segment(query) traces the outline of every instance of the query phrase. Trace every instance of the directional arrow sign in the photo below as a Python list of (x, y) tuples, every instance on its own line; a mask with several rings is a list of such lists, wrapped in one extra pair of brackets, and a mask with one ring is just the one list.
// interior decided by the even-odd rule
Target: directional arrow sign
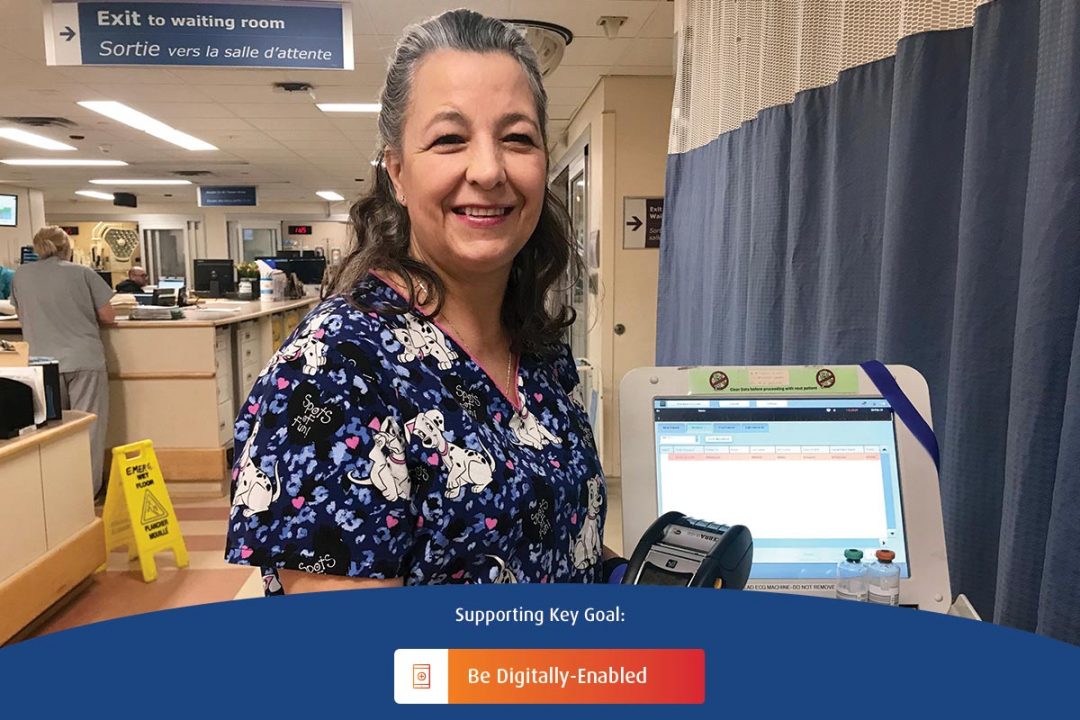
[(47, 65), (214, 66), (218, 67), (289, 68), (353, 70), (352, 3), (341, 0), (275, 0), (195, 1), (126, 0), (122, 2), (91, 0), (71, 0), (43, 3)]
[(624, 216), (623, 247), (627, 249), (659, 248), (660, 244), (664, 199), (660, 197), (624, 197)]

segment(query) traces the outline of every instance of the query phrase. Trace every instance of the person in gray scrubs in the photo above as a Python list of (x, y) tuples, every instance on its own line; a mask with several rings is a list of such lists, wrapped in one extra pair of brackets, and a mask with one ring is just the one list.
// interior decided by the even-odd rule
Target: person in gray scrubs
[(61, 400), (64, 408), (93, 413), (98, 417), (91, 430), (91, 446), (94, 492), (97, 497), (103, 486), (104, 447), (108, 414), (108, 378), (104, 348), (98, 327), (115, 323), (115, 313), (109, 302), (113, 294), (107, 283), (91, 269), (71, 262), (72, 250), (70, 238), (61, 228), (49, 226), (37, 231), (32, 243), (40, 260), (20, 266), (13, 276), (12, 301), (16, 306), (31, 355), (49, 357), (58, 360), (61, 377)]

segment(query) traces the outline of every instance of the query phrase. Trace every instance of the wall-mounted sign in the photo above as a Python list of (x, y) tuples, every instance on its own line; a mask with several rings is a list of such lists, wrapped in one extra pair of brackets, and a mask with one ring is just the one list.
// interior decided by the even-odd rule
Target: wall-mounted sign
[(92, 2), (80, 0), (53, 1), (44, 12), (47, 65), (146, 65), (284, 68), (353, 69), (351, 3), (294, 1), (238, 3), (176, 2)]
[(292, 235), (311, 235), (313, 230), (312, 225), (287, 225), (287, 234)]
[(60, 226), (60, 229), (64, 231), (68, 236), (75, 236), (79, 235), (79, 226), (75, 225), (76, 226)]
[(624, 212), (623, 245), (624, 249), (659, 248), (660, 243), (664, 201), (664, 197), (624, 197)]
[(213, 207), (236, 206), (251, 207), (257, 205), (256, 186), (199, 186), (198, 191), (198, 207)]

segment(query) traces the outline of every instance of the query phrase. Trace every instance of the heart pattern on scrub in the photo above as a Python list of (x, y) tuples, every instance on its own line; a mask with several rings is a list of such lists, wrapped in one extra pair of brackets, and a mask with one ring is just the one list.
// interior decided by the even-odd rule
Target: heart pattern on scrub
[[(405, 584), (521, 582), (598, 582), (601, 571), (597, 540), (602, 532), (606, 499), (595, 445), (583, 441), (587, 416), (571, 395), (579, 379), (569, 349), (562, 345), (547, 354), (524, 352), (519, 355), (518, 408), (514, 408), (493, 381), (455, 341), (416, 310), (400, 314), (388, 309), (406, 304), (386, 283), (372, 276), (360, 281), (352, 298), (332, 297), (313, 308), (267, 365), (242, 404), (235, 426), (235, 446), (242, 449), (233, 468), (233, 504), (228, 526), (227, 561), (264, 567), (265, 588), (280, 591), (276, 568), (376, 578), (402, 578)], [(259, 492), (236, 490), (244, 480)]]

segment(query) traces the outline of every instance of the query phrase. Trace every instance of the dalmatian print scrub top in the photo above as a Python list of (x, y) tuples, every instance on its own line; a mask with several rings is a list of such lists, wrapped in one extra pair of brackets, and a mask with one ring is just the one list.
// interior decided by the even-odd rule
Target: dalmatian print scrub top
[[(235, 425), (236, 446), (226, 561), (262, 567), (267, 594), (280, 592), (276, 568), (368, 578), (402, 577), (406, 585), (436, 583), (597, 582), (601, 579), (601, 541), (606, 510), (604, 479), (586, 413), (572, 397), (579, 379), (568, 347), (561, 346), (551, 355), (522, 354), (518, 363), (516, 407), (449, 333), (417, 311), (401, 316), (359, 311), (339, 295), (316, 306), (272, 358), (255, 383)], [(403, 303), (401, 297), (381, 279), (370, 275), (358, 284), (355, 297), (364, 308)]]

